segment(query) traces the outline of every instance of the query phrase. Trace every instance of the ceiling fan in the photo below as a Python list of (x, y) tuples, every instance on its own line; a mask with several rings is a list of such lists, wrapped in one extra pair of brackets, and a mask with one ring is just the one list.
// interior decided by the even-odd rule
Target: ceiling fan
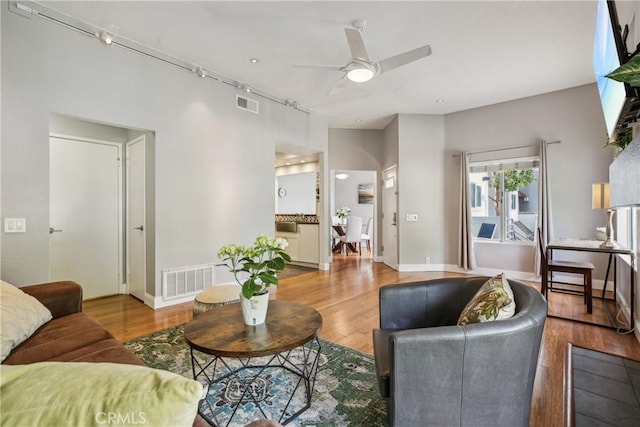
[(353, 28), (345, 28), (345, 32), (352, 57), (350, 61), (344, 66), (330, 65), (304, 64), (293, 64), (292, 67), (324, 69), (335, 71), (344, 72), (343, 76), (333, 88), (329, 92), (329, 96), (337, 93), (344, 85), (348, 81), (360, 83), (365, 82), (376, 76), (428, 56), (432, 53), (431, 47), (427, 45), (378, 61), (372, 61), (369, 57), (362, 37), (362, 33), (367, 22), (363, 20), (356, 20), (352, 22)]

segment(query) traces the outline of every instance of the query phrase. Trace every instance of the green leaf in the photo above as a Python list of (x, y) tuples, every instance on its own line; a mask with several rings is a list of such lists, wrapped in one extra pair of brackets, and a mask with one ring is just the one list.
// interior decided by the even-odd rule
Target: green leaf
[(280, 257), (286, 262), (290, 262), (291, 260), (291, 258), (289, 254), (283, 251), (279, 253)]
[(278, 281), (278, 279), (274, 276), (266, 273), (262, 273), (258, 275), (258, 276), (262, 282), (266, 285), (270, 285), (272, 284), (277, 285)]
[(635, 86), (640, 86), (640, 54), (637, 54), (633, 57), (629, 61), (610, 73), (605, 76), (617, 81), (631, 84)]
[(285, 263), (284, 259), (280, 258), (275, 258), (271, 260), (267, 264), (269, 268), (280, 271), (280, 270), (284, 269), (285, 265)]
[(630, 82), (628, 82), (631, 86), (636, 87), (640, 87), (640, 75), (638, 75), (638, 76), (628, 81)]

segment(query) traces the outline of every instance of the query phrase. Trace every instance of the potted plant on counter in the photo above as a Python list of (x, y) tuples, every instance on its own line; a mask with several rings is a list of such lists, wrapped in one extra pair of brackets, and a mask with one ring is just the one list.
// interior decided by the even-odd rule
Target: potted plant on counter
[(265, 322), (269, 298), (268, 287), (278, 284), (277, 273), (283, 270), (291, 258), (284, 250), (288, 244), (285, 239), (259, 235), (252, 246), (246, 247), (234, 244), (225, 245), (218, 251), (218, 256), (233, 274), (236, 281), (242, 288), (240, 299), (244, 322), (248, 325), (258, 325)]

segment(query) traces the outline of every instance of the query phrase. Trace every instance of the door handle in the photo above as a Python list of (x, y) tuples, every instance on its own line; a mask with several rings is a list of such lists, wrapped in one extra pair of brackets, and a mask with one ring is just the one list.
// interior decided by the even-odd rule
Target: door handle
[(52, 234), (55, 232), (61, 232), (64, 230), (60, 229), (55, 229), (52, 227), (49, 228), (49, 233)]
[(142, 225), (138, 227), (134, 227), (134, 229), (142, 231), (144, 230), (143, 226)]

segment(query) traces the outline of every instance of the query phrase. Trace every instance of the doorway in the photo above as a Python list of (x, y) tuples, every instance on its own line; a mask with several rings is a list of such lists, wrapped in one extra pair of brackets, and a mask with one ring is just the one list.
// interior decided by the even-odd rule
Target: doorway
[(122, 248), (120, 233), (122, 226), (121, 206), (122, 194), (122, 182), (120, 170), (121, 147), (118, 143), (57, 135), (51, 135), (50, 140), (50, 281), (73, 280), (83, 285), (83, 298), (92, 298), (120, 293)]
[(382, 204), (383, 208), (382, 217), (382, 235), (383, 257), (383, 263), (397, 271), (398, 260), (397, 219), (397, 169), (395, 165), (383, 171), (383, 177)]
[(126, 143), (126, 232), (126, 276), (129, 293), (133, 296), (144, 302), (146, 290), (146, 235), (147, 231), (145, 210), (145, 181), (146, 136), (143, 135)]
[(153, 307), (153, 288), (147, 293), (147, 283), (155, 285), (155, 261), (153, 251), (147, 252), (146, 247), (154, 244), (154, 154), (155, 132), (114, 126), (55, 114), (51, 114), (50, 126), (50, 280), (75, 280), (84, 287), (84, 300), (108, 295), (129, 293)]
[[(369, 236), (369, 246), (371, 250), (367, 250), (367, 239), (362, 239), (362, 258), (375, 258), (377, 253), (376, 248), (376, 228), (378, 215), (377, 176), (377, 172), (373, 170), (332, 170), (331, 175), (331, 187), (330, 210), (332, 217), (336, 217), (336, 210), (343, 207), (351, 209), (351, 216), (357, 216), (362, 218), (362, 230), (360, 234)], [(332, 233), (329, 237), (333, 240), (336, 236)]]

